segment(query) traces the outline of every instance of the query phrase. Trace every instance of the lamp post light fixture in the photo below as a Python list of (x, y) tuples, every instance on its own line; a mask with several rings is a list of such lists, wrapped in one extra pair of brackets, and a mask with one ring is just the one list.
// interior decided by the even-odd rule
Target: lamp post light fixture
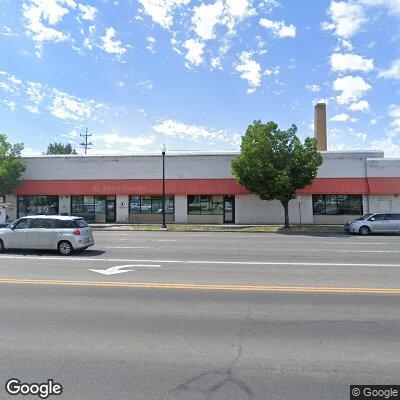
[(162, 165), (163, 173), (162, 192), (162, 229), (167, 229), (166, 221), (165, 214), (166, 216), (165, 207), (165, 160), (166, 148), (164, 143), (162, 149)]

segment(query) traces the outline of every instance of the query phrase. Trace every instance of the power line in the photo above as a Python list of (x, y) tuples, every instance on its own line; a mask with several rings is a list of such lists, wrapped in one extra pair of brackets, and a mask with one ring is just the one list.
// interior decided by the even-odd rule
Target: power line
[(80, 143), (80, 147), (81, 145), (84, 149), (85, 154), (87, 154), (87, 150), (90, 149), (93, 144), (92, 142), (88, 142), (88, 138), (92, 136), (92, 134), (88, 134), (88, 129), (86, 128), (85, 134), (81, 134), (80, 137), (84, 138), (84, 141)]

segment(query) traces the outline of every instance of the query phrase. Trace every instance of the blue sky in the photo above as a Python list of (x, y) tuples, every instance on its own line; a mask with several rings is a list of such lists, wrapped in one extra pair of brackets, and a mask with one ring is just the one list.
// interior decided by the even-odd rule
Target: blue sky
[(278, 0), (2, 0), (0, 6), (0, 108), (1, 132), (7, 134), (11, 141), (25, 143), (25, 154), (41, 154), (49, 142), (60, 141), (77, 145), (86, 126), (92, 134), (93, 153), (127, 153), (135, 151), (158, 151), (164, 142), (170, 150), (222, 150), (237, 149), (247, 126), (254, 120), (275, 121), (284, 129), (296, 122), (301, 138), (313, 134), (313, 105), (322, 98), (328, 103), (329, 121), (329, 149), (383, 149), (387, 156), (400, 156), (400, 0)]

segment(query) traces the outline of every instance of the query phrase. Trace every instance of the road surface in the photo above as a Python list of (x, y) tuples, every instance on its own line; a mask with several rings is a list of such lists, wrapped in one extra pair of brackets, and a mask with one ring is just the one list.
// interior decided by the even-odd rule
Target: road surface
[[(398, 384), (400, 313), (400, 238), (393, 236), (360, 237), (336, 235), (307, 236), (267, 234), (136, 232), (131, 233), (95, 232), (96, 247), (68, 258), (62, 258), (51, 252), (15, 251), (0, 255), (0, 383), (2, 387), (9, 378), (17, 378), (24, 382), (44, 382), (51, 377), (64, 386), (63, 395), (51, 398), (84, 400), (165, 399), (349, 399), (349, 384)], [(0, 399), (14, 398), (1, 389)]]

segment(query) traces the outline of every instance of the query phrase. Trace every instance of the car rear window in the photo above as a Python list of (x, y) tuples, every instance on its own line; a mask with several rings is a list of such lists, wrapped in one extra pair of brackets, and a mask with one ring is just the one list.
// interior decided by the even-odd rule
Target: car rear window
[(72, 220), (57, 220), (56, 223), (57, 228), (60, 229), (75, 229), (75, 226)]
[(75, 226), (75, 227), (80, 228), (85, 228), (89, 226), (85, 220), (83, 219), (77, 219), (73, 221)]

